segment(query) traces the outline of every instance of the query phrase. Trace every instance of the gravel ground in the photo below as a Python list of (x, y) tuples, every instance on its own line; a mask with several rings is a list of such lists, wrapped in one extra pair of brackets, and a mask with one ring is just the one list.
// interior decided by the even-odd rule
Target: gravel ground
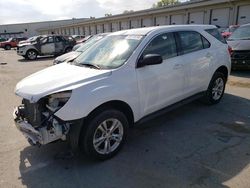
[(51, 144), (40, 148), (30, 146), (19, 131), (13, 126), (12, 112), (14, 107), (22, 101), (13, 93), (15, 85), (18, 81), (32, 73), (52, 65), (53, 58), (41, 58), (35, 61), (27, 61), (16, 55), (14, 50), (8, 51), (0, 50), (0, 152), (0, 187), (6, 188), (11, 187), (50, 187), (119, 188), (173, 187), (226, 187), (249, 188), (250, 182), (250, 72), (233, 72), (226, 90), (225, 98), (217, 106), (206, 106), (198, 102), (194, 102), (177, 109), (144, 124), (130, 129), (128, 140), (122, 151), (113, 159), (103, 162), (96, 162), (88, 160), (81, 154), (71, 159), (57, 159), (55, 155), (68, 149), (65, 142)]

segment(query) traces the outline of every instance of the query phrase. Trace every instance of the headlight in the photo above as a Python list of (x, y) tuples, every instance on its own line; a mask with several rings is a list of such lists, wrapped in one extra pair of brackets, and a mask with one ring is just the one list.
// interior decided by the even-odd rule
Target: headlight
[(66, 104), (66, 103), (69, 99), (71, 95), (72, 91), (66, 91), (64, 92), (56, 93), (49, 96), (48, 95), (47, 105), (46, 105), (48, 109), (54, 112), (58, 110)]

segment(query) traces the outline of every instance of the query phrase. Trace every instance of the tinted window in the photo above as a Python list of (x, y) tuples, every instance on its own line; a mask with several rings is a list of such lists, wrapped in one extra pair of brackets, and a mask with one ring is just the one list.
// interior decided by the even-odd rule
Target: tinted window
[(62, 37), (58, 36), (55, 37), (55, 42), (59, 42), (63, 41)]
[(221, 41), (221, 42), (226, 44), (226, 41), (225, 40), (217, 28), (213, 28), (215, 29), (210, 29), (204, 30), (207, 32), (218, 40)]
[(167, 34), (162, 34), (153, 39), (146, 48), (143, 53), (143, 57), (144, 56), (148, 54), (157, 54), (161, 55), (163, 59), (165, 59), (177, 56), (177, 52), (175, 40), (173, 33), (165, 33)]
[(204, 49), (203, 48), (203, 43), (201, 35), (199, 33), (192, 31), (180, 31), (182, 32), (178, 32), (180, 38), (180, 42), (182, 49), (183, 54), (185, 54), (200, 50)]
[(203, 47), (204, 49), (209, 48), (210, 48), (210, 43), (209, 42), (205, 37), (201, 36), (202, 37)]

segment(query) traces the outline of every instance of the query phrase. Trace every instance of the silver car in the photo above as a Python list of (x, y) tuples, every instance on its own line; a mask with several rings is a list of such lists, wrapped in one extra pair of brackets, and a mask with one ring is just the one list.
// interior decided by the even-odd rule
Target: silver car
[(250, 69), (250, 24), (246, 24), (241, 26), (229, 37), (227, 41), (229, 45), (232, 49), (232, 55), (231, 53), (232, 61), (232, 68), (235, 69)]
[(74, 48), (73, 47), (73, 51), (70, 52), (62, 55), (56, 58), (53, 63), (54, 65), (57, 64), (64, 62), (67, 62), (72, 61), (76, 58), (87, 49), (92, 45), (103, 38), (109, 34), (107, 33), (101, 33), (103, 34), (98, 34), (94, 36), (84, 43), (80, 44), (77, 44), (81, 46), (74, 50)]

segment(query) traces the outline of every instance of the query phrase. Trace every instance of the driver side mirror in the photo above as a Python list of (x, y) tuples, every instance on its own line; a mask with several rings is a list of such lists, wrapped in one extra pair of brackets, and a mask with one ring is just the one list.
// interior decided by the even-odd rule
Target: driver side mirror
[(160, 55), (156, 54), (149, 54), (145, 55), (141, 60), (141, 57), (137, 64), (137, 68), (143, 67), (149, 65), (154, 65), (161, 64), (163, 61), (162, 57)]

